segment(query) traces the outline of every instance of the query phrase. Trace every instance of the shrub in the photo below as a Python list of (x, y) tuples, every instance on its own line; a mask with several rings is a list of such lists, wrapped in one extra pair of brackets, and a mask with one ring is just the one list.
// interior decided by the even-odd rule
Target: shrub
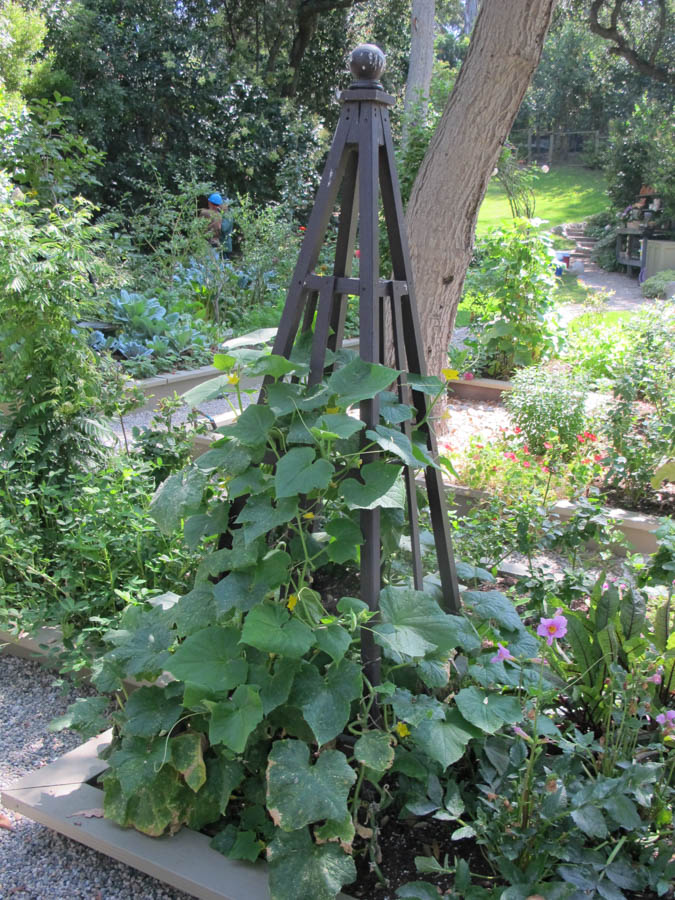
[(545, 442), (553, 436), (571, 454), (577, 443), (577, 436), (584, 431), (587, 388), (577, 377), (547, 371), (537, 367), (529, 367), (516, 372), (512, 378), (513, 389), (505, 394), (504, 401), (513, 421), (522, 431), (528, 444), (534, 453), (540, 454), (545, 451)]
[[(508, 378), (516, 368), (533, 365), (545, 359), (558, 345), (559, 338), (554, 311), (554, 295), (557, 285), (553, 271), (550, 241), (539, 233), (530, 221), (516, 218), (512, 223), (493, 230), (480, 241), (476, 249), (477, 265), (469, 270), (463, 303), (470, 307), (472, 316), (471, 335), (465, 342), (482, 366), (482, 374)], [(453, 357), (451, 352), (451, 366), (455, 368)]]
[(46, 475), (39, 485), (34, 484), (29, 470), (18, 462), (7, 463), (0, 470), (0, 619), (5, 627), (12, 624), (26, 631), (47, 623), (61, 626), (66, 641), (76, 637), (83, 644), (125, 605), (129, 597), (137, 598), (181, 588), (193, 560), (180, 543), (180, 534), (163, 535), (157, 531), (147, 513), (155, 486), (154, 472), (136, 456), (115, 455), (98, 471), (65, 474), (57, 470)]
[(668, 269), (654, 275), (644, 281), (641, 288), (644, 296), (648, 298), (665, 298), (667, 285), (675, 281), (675, 269)]
[(89, 275), (103, 270), (101, 243), (106, 233), (104, 227), (93, 223), (93, 208), (80, 198), (69, 207), (58, 205), (51, 209), (39, 207), (36, 201), (22, 199), (11, 191), (11, 185), (4, 177), (0, 183), (0, 353), (3, 363), (0, 373), (0, 399), (9, 406), (0, 443), (0, 451), (6, 455), (30, 458), (34, 475), (53, 469), (66, 470), (86, 465), (92, 458), (101, 455), (101, 418), (117, 409), (119, 382), (107, 372), (89, 347), (84, 330), (76, 327), (77, 321), (93, 309), (93, 290)]

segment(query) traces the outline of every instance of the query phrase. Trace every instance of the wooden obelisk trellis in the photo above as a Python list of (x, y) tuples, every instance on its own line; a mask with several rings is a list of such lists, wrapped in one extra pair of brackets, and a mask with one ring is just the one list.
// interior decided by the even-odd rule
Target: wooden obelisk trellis
[[(389, 305), (395, 367), (403, 372), (397, 381), (400, 400), (412, 402), (429, 450), (435, 459), (437, 451), (434, 433), (428, 421), (427, 395), (408, 386), (405, 371), (423, 375), (426, 371), (388, 112), (394, 100), (378, 83), (386, 62), (380, 48), (365, 44), (353, 50), (350, 67), (356, 79), (341, 96), (342, 110), (288, 292), (272, 353), (289, 357), (299, 330), (306, 334), (314, 326), (310, 364), (309, 383), (317, 383), (323, 376), (327, 349), (335, 351), (342, 345), (348, 295), (358, 296), (360, 356), (366, 362), (385, 363), (391, 347), (385, 336), (385, 304)], [(431, 466), (424, 470), (442, 589), (447, 611), (458, 612), (460, 600), (441, 473)], [(381, 587), (381, 548), (380, 509), (361, 511), (361, 526), (364, 538), (361, 556), (361, 598), (373, 610), (377, 609)], [(423, 576), (414, 470), (404, 467), (412, 548), (414, 586), (421, 590)], [(317, 275), (314, 270), (341, 187), (340, 214), (332, 275)], [(389, 242), (393, 273), (392, 279), (380, 279), (378, 218), (380, 193)], [(376, 684), (379, 680), (379, 654), (369, 630), (362, 634), (362, 655), (367, 674)], [(378, 398), (361, 402), (360, 417), (370, 429), (380, 423)], [(358, 223), (360, 254), (359, 277), (350, 277)], [(406, 421), (401, 428), (409, 438), (412, 424)]]

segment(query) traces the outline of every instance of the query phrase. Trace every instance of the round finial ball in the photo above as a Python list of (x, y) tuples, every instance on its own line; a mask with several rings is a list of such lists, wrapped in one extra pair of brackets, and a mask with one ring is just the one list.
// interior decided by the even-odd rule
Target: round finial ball
[(354, 49), (351, 55), (350, 62), (350, 69), (356, 80), (378, 82), (385, 69), (386, 63), (385, 55), (376, 45), (370, 44), (361, 44)]

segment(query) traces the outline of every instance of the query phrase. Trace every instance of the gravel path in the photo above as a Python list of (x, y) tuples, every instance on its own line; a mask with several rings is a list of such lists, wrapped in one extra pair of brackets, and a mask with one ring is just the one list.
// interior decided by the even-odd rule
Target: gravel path
[[(105, 856), (1, 807), (0, 812), (12, 821), (12, 831), (0, 826), (0, 898), (23, 900), (188, 900), (188, 896)], [(63, 693), (54, 683), (55, 674), (36, 662), (0, 655), (0, 789), (9, 786), (22, 776), (53, 761), (82, 742), (80, 736), (71, 732), (51, 733), (47, 731), (50, 719), (65, 712), (68, 704), (84, 691)]]

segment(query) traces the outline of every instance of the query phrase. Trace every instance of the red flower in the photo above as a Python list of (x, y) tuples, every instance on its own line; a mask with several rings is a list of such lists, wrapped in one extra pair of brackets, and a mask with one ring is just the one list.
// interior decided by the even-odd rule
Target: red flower
[(355, 256), (358, 258), (360, 258), (361, 253), (359, 248), (356, 250), (355, 251)]
[(590, 442), (595, 442), (597, 441), (597, 437), (596, 435), (592, 433), (587, 433), (586, 436)]
[(580, 434), (576, 436), (579, 443), (584, 443), (585, 441), (585, 436)]
[(589, 464), (593, 461), (589, 458), (587, 457), (581, 460), (582, 464)]
[(596, 455), (595, 453), (593, 458), (595, 462), (600, 462), (602, 461), (604, 457), (602, 453), (597, 453)]
[(462, 377), (466, 380), (472, 380), (475, 378), (474, 377), (473, 373), (469, 372), (465, 372)]
[(514, 431), (515, 434), (520, 434), (522, 429), (518, 426), (515, 426)]
[(306, 231), (306, 227), (304, 226), (299, 226), (299, 231), (303, 232)]
[(478, 449), (483, 449), (484, 447), (484, 445), (476, 443), (475, 446)]
[(528, 445), (523, 445), (522, 450), (525, 455), (529, 455), (529, 449)]
[(531, 467), (531, 465), (530, 461), (526, 460), (522, 462), (523, 467), (527, 468)]

